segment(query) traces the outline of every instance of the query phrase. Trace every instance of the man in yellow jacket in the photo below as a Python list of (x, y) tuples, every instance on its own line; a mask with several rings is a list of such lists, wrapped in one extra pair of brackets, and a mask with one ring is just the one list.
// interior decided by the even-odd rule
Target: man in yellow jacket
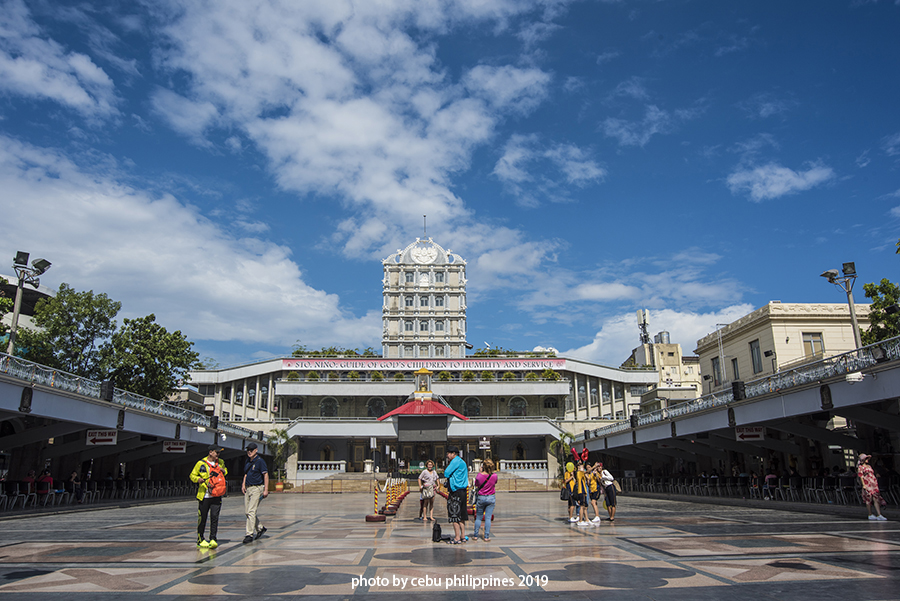
[[(222, 496), (211, 496), (209, 482), (210, 478), (228, 474), (223, 461), (218, 456), (222, 448), (217, 445), (209, 445), (208, 450), (208, 456), (198, 461), (191, 472), (190, 477), (191, 481), (199, 484), (197, 498), (199, 502), (198, 517), (198, 547), (205, 549), (209, 548), (213, 549), (218, 546), (216, 539)], [(210, 535), (208, 541), (204, 539), (205, 528), (208, 516), (210, 524)]]

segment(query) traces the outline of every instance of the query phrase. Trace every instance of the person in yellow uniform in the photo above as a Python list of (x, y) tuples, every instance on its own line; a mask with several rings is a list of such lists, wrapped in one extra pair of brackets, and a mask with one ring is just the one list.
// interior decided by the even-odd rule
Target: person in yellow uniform
[[(223, 460), (219, 459), (219, 454), (222, 449), (217, 445), (209, 445), (208, 450), (208, 455), (196, 463), (190, 474), (191, 481), (198, 484), (198, 492), (196, 496), (199, 502), (198, 515), (198, 547), (205, 549), (209, 548), (213, 549), (219, 546), (216, 539), (222, 496), (214, 489), (211, 492), (210, 479), (217, 479), (228, 474)], [(203, 537), (208, 517), (210, 525), (208, 541)]]
[(599, 469), (603, 465), (598, 463), (586, 469), (589, 480), (589, 495), (590, 503), (595, 513), (595, 517), (591, 521), (592, 524), (599, 524), (602, 518), (600, 517), (598, 504), (601, 497), (600, 474)]

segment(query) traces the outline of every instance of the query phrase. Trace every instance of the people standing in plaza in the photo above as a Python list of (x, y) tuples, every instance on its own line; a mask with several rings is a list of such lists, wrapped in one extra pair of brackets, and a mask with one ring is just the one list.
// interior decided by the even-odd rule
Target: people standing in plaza
[(599, 463), (600, 475), (600, 482), (606, 497), (606, 504), (610, 522), (614, 521), (616, 510), (616, 495), (615, 480), (609, 471), (603, 468), (603, 464)]
[(499, 477), (495, 472), (495, 463), (490, 459), (486, 459), (482, 465), (482, 470), (475, 478), (474, 485), (477, 490), (475, 512), (474, 539), (478, 538), (482, 521), (484, 522), (484, 530), (483, 541), (490, 542), (490, 534), (492, 517), (495, 504), (495, 487)]
[(574, 516), (574, 513), (579, 510), (579, 507), (576, 500), (573, 495), (575, 475), (575, 464), (571, 461), (566, 463), (563, 483), (563, 487), (568, 490), (568, 522), (573, 523), (578, 522), (578, 518)]
[(596, 463), (587, 470), (589, 481), (589, 500), (596, 516), (590, 520), (592, 524), (599, 524), (601, 521), (598, 504), (602, 495), (602, 488), (600, 483), (602, 464)]
[(434, 468), (434, 462), (429, 459), (426, 463), (426, 469), (419, 476), (418, 480), (420, 491), (420, 509), (418, 519), (434, 521), (433, 513), (434, 507), (435, 488), (439, 477)]
[(247, 447), (247, 460), (245, 464), (242, 485), (242, 491), (244, 495), (246, 520), (246, 528), (243, 543), (246, 544), (258, 539), (266, 532), (267, 528), (261, 526), (258, 517), (258, 509), (260, 501), (268, 496), (269, 476), (266, 463), (258, 454), (258, 445), (252, 441)]
[(579, 460), (576, 464), (576, 469), (572, 483), (571, 495), (575, 498), (578, 509), (578, 526), (588, 526), (592, 523), (588, 521), (587, 514), (587, 509), (590, 491), (589, 476), (585, 469), (585, 465), (583, 461)]
[[(224, 493), (224, 477), (228, 474), (223, 460), (219, 459), (219, 454), (222, 449), (216, 445), (209, 445), (208, 450), (208, 455), (196, 463), (190, 474), (191, 481), (199, 485), (196, 497), (199, 503), (198, 512), (198, 547), (215, 549), (218, 545), (216, 538), (222, 497)], [(210, 524), (208, 542), (204, 537), (207, 520)]]
[(886, 504), (881, 496), (876, 476), (873, 469), (869, 463), (872, 455), (860, 454), (857, 469), (858, 476), (862, 485), (862, 494), (863, 500), (866, 504), (869, 515), (867, 519), (875, 521), (887, 521), (885, 517), (881, 514), (881, 506)]
[(467, 500), (466, 496), (468, 484), (468, 469), (464, 461), (459, 456), (459, 448), (450, 444), (447, 448), (446, 457), (449, 462), (444, 471), (444, 476), (447, 480), (447, 484), (449, 492), (447, 499), (448, 520), (454, 527), (454, 536), (449, 542), (453, 544), (460, 544), (464, 542), (464, 524), (467, 520)]
[(67, 490), (74, 495), (77, 503), (81, 504), (83, 501), (84, 491), (82, 485), (82, 483), (77, 471), (73, 471), (68, 480)]

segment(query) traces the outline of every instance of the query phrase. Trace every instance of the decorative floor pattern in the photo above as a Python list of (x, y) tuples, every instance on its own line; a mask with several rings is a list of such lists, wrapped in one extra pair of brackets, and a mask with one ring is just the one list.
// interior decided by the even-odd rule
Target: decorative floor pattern
[[(373, 502), (369, 495), (272, 495), (259, 514), (269, 532), (261, 539), (245, 546), (241, 498), (225, 499), (216, 550), (199, 550), (195, 543), (195, 503), (191, 501), (0, 520), (0, 599), (64, 598), (68, 601), (111, 599), (185, 600), (247, 596), (255, 599), (317, 596), (330, 601), (375, 596), (380, 598), (443, 594), (450, 599), (520, 601), (522, 594), (531, 599), (608, 600), (612, 590), (618, 599), (690, 600), (699, 599), (846, 599), (851, 586), (854, 600), (900, 599), (900, 527), (896, 523), (689, 503), (622, 497), (616, 521), (583, 528), (569, 524), (556, 494), (549, 493), (499, 493), (491, 541), (475, 540), (456, 546), (431, 542), (432, 523), (415, 520), (418, 504), (411, 494), (396, 516), (381, 524), (363, 521)], [(442, 516), (444, 532), (453, 532)]]

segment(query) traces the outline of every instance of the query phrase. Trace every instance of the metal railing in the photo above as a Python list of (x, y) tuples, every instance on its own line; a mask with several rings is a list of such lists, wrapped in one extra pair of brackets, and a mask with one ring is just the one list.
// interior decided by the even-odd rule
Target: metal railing
[[(101, 383), (86, 378), (9, 355), (0, 353), (0, 374), (42, 386), (95, 399), (100, 399)], [(120, 389), (114, 389), (112, 404), (119, 405), (131, 409), (189, 423), (196, 426), (211, 427), (210, 418), (203, 414), (192, 411), (176, 405), (170, 404)], [(249, 429), (221, 422), (218, 429), (226, 433), (247, 438), (252, 437), (255, 433)]]
[[(895, 337), (859, 349), (805, 364), (789, 370), (776, 373), (745, 384), (745, 400), (819, 382), (825, 379), (850, 374), (872, 366), (882, 361), (900, 359), (900, 337)], [(637, 427), (648, 425), (734, 403), (732, 390), (722, 390), (662, 409), (637, 416)], [(627, 420), (618, 423), (592, 430), (591, 437), (603, 437), (630, 430), (632, 424)], [(575, 440), (584, 440), (583, 435), (578, 435)]]

